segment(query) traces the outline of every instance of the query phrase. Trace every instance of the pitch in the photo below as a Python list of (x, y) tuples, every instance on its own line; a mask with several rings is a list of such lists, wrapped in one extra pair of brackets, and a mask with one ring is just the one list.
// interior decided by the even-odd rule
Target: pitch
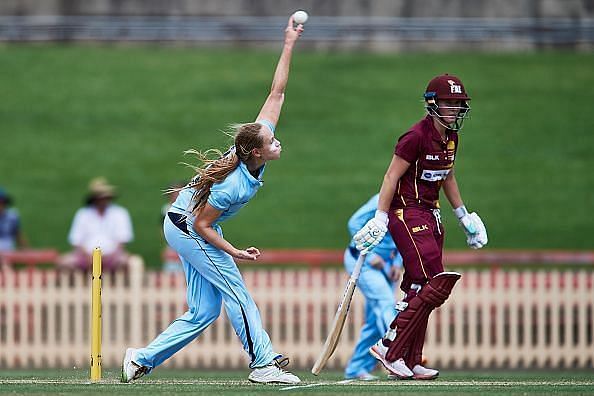
[(247, 371), (202, 371), (163, 369), (132, 384), (119, 384), (119, 370), (104, 370), (102, 382), (95, 384), (90, 384), (88, 369), (55, 370), (5, 370), (0, 373), (0, 394), (24, 395), (37, 394), (75, 394), (79, 395), (103, 393), (108, 393), (112, 396), (158, 394), (229, 395), (283, 394), (290, 395), (385, 395), (397, 393), (401, 395), (418, 395), (419, 393), (433, 395), (464, 395), (468, 394), (495, 395), (585, 395), (594, 393), (594, 379), (589, 371), (502, 371), (486, 372), (446, 371), (442, 373), (442, 377), (434, 381), (395, 381), (386, 379), (382, 372), (377, 371), (381, 379), (377, 381), (345, 381), (338, 372), (324, 373), (320, 378), (304, 372), (297, 372), (305, 382), (297, 386), (252, 384), (247, 379)]

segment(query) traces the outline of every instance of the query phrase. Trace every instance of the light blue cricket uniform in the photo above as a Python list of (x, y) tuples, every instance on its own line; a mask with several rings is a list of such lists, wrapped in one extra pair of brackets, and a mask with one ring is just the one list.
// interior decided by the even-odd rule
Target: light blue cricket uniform
[[(245, 285), (239, 270), (231, 255), (210, 245), (193, 230), (192, 199), (195, 189), (190, 188), (182, 190), (164, 220), (164, 232), (167, 242), (180, 256), (186, 278), (188, 311), (174, 321), (145, 348), (137, 350), (134, 361), (152, 370), (197, 337), (220, 315), (221, 303), (225, 305), (225, 311), (245, 350), (251, 359), (250, 368), (265, 366), (281, 355), (273, 351), (269, 336), (263, 328), (259, 311)], [(235, 215), (256, 193), (262, 184), (261, 178), (264, 170), (262, 166), (258, 179), (250, 174), (245, 164), (241, 161), (239, 166), (221, 182), (213, 185), (207, 202), (222, 213), (213, 227), (222, 237), (222, 230), (219, 223)]]
[[(396, 314), (394, 293), (397, 285), (388, 278), (392, 266), (402, 267), (402, 259), (390, 234), (386, 233), (384, 238), (365, 259), (357, 285), (365, 297), (366, 301), (365, 308), (365, 322), (361, 330), (360, 336), (352, 357), (348, 363), (345, 372), (345, 378), (355, 378), (363, 374), (373, 371), (377, 363), (376, 359), (369, 354), (369, 348), (375, 344), (379, 339), (383, 337)], [(374, 216), (379, 200), (379, 194), (377, 194), (353, 214), (349, 220), (348, 227), (351, 237), (360, 229)], [(344, 264), (347, 271), (351, 274), (353, 270), (359, 253), (352, 244), (344, 252)], [(380, 256), (386, 264), (382, 270), (370, 266), (375, 256)]]

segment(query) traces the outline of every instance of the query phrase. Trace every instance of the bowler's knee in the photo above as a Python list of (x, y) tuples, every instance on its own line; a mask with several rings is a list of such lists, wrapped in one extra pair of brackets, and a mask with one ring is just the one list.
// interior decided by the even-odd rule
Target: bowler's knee
[(216, 307), (211, 307), (208, 309), (204, 309), (203, 307), (197, 308), (191, 308), (186, 314), (184, 319), (190, 322), (195, 324), (204, 323), (210, 323), (215, 321), (220, 315), (221, 311), (220, 305)]

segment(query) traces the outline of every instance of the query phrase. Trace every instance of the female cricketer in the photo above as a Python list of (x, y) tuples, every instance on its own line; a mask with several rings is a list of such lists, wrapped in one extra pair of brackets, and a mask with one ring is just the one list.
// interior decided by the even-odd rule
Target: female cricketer
[(174, 321), (146, 347), (138, 349), (128, 348), (122, 364), (122, 382), (131, 382), (148, 373), (198, 336), (219, 316), (222, 302), (233, 327), (251, 360), (249, 378), (251, 382), (296, 384), (300, 382), (299, 378), (283, 369), (289, 360), (273, 350), (269, 336), (263, 328), (259, 311), (247, 289), (234, 259), (256, 260), (260, 254), (257, 248), (238, 249), (224, 238), (220, 223), (233, 216), (254, 196), (262, 184), (262, 178), (267, 161), (280, 159), (281, 145), (273, 133), (280, 115), (287, 83), (293, 47), (303, 31), (302, 24), (295, 26), (291, 16), (286, 27), (284, 46), (274, 74), (271, 90), (255, 122), (235, 126), (234, 146), (226, 153), (213, 160), (208, 160), (206, 156), (194, 151), (204, 163), (196, 169), (197, 174), (180, 192), (164, 220), (164, 232), (167, 242), (178, 254), (182, 262), (186, 278), (188, 311)]
[[(380, 338), (385, 334), (396, 313), (395, 306), (395, 289), (400, 276), (402, 265), (402, 259), (391, 236), (387, 233), (379, 244), (365, 258), (357, 284), (359, 289), (365, 297), (365, 322), (360, 332), (360, 336), (351, 358), (348, 363), (344, 373), (346, 379), (373, 380), (378, 379), (371, 374), (378, 362), (369, 352), (369, 348)], [(379, 195), (377, 194), (372, 197), (351, 216), (348, 222), (348, 228), (351, 236), (355, 234), (369, 219), (373, 218), (378, 205)], [(344, 265), (347, 272), (351, 274), (360, 252), (351, 243), (344, 252)]]
[(436, 370), (421, 366), (422, 352), (428, 319), (431, 311), (445, 302), (460, 274), (453, 272), (445, 272), (442, 260), (444, 233), (440, 215), (439, 194), (442, 187), (467, 237), (467, 244), (474, 249), (482, 248), (488, 241), (485, 225), (476, 213), (469, 213), (463, 203), (454, 172), (454, 166), (458, 145), (458, 133), (470, 110), (468, 103), (470, 99), (460, 79), (452, 75), (445, 74), (433, 78), (427, 86), (424, 97), (427, 116), (399, 138), (380, 190), (378, 208), (373, 219), (369, 220), (353, 238), (358, 250), (367, 252), (380, 242), (388, 228), (403, 258), (404, 272), (401, 288), (407, 296), (397, 307), (398, 313), (384, 337), (370, 349), (370, 353), (375, 357), (395, 376), (400, 378), (433, 379), (440, 373)]

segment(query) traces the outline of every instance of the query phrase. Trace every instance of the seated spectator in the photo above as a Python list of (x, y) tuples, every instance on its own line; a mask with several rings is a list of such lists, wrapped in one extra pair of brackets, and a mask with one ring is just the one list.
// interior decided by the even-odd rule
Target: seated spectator
[(125, 244), (133, 240), (133, 233), (131, 220), (128, 211), (124, 208), (112, 202), (116, 196), (115, 187), (109, 184), (105, 178), (100, 177), (90, 181), (88, 194), (86, 198), (86, 206), (78, 209), (74, 217), (68, 237), (70, 244), (74, 247), (73, 251), (62, 256), (59, 261), (59, 267), (67, 269), (73, 269), (90, 270), (92, 266), (92, 252), (98, 246), (102, 253), (102, 266), (104, 270), (113, 271), (125, 267), (130, 255), (125, 249)]
[(3, 188), (0, 187), (0, 251), (12, 251), (18, 248), (24, 248), (29, 246), (21, 231), (20, 221), (20, 217), (18, 213), (14, 208), (9, 208), (12, 204), (12, 199)]

